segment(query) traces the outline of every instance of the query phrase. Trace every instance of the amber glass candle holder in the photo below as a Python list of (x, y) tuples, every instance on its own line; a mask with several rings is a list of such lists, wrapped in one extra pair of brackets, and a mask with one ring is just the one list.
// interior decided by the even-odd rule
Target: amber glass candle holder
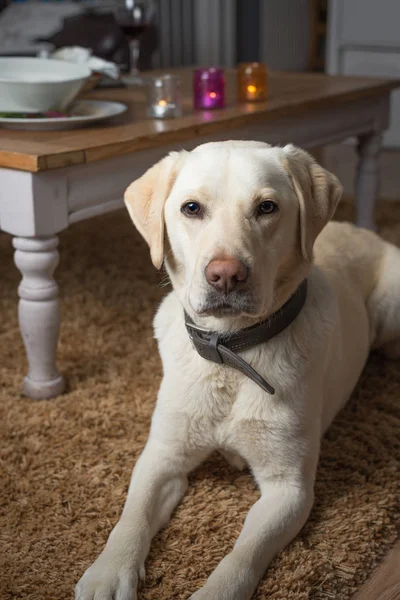
[(238, 98), (240, 102), (249, 102), (266, 101), (268, 94), (268, 74), (267, 67), (265, 64), (254, 62), (256, 63), (243, 63), (238, 66)]

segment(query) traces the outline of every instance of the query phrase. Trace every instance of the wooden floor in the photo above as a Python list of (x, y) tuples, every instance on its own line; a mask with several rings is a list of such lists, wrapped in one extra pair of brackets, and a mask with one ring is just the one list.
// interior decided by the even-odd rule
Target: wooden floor
[(400, 600), (400, 540), (388, 554), (381, 565), (375, 570), (371, 576), (358, 592), (353, 596), (352, 600)]

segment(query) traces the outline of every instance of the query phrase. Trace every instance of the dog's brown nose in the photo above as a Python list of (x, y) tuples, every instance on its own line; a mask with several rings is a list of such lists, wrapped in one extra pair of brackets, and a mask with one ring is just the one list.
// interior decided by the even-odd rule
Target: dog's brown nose
[(206, 281), (218, 291), (228, 293), (235, 289), (240, 284), (245, 283), (248, 277), (248, 270), (245, 264), (238, 259), (231, 257), (211, 260), (205, 270)]

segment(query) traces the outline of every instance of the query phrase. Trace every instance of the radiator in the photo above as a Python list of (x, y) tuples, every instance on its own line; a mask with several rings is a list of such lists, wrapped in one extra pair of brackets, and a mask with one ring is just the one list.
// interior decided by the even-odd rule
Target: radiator
[(310, 29), (310, 0), (261, 0), (260, 29), (260, 60), (268, 64), (271, 69), (280, 70), (286, 70), (303, 71), (308, 69)]
[[(160, 50), (157, 64), (162, 67), (169, 67), (189, 65), (214, 66), (235, 66), (237, 53), (236, 26), (237, 15), (241, 15), (252, 0), (158, 0), (158, 23), (160, 31)], [(249, 37), (254, 33), (260, 39), (259, 58), (273, 69), (286, 70), (306, 70), (308, 65), (310, 18), (310, 0), (259, 0), (257, 9), (259, 16), (252, 16), (253, 24), (248, 23), (248, 28), (242, 35)], [(247, 42), (245, 37), (240, 46), (245, 47)]]
[(160, 67), (169, 67), (189, 65), (214, 66), (234, 66), (236, 57), (236, 0), (158, 0), (158, 22), (160, 33), (160, 48), (158, 60)]

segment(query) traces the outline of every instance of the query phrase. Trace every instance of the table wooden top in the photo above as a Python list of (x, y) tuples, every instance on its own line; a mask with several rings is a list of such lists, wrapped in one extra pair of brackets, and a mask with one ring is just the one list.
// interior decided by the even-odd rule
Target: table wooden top
[(323, 107), (335, 106), (339, 103), (386, 93), (400, 86), (400, 81), (384, 79), (334, 76), (310, 73), (271, 73), (269, 83), (269, 98), (267, 102), (258, 103), (238, 104), (236, 98), (236, 74), (234, 69), (226, 72), (227, 88), (227, 107), (221, 110), (209, 111), (192, 111), (192, 69), (183, 69), (173, 71), (182, 77), (184, 104), (184, 117), (168, 120), (145, 119), (145, 88), (97, 90), (87, 96), (88, 98), (118, 101), (128, 104), (128, 111), (107, 124), (66, 131), (46, 132), (29, 132), (0, 129), (0, 166), (33, 172), (92, 162), (166, 144), (181, 143), (195, 136), (206, 135), (216, 135), (220, 132), (260, 121), (304, 113)]

